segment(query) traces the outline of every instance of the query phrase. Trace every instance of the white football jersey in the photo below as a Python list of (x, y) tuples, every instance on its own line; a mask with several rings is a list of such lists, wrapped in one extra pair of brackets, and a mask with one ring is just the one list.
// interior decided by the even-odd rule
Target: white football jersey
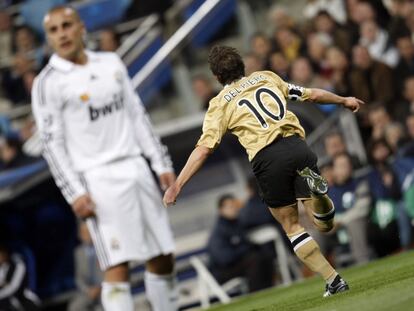
[(32, 107), (38, 129), (40, 133), (43, 145), (43, 154), (47, 161), (57, 184), (70, 204), (79, 196), (87, 192), (81, 181), (81, 174), (93, 168), (115, 161), (142, 154), (148, 158), (154, 171), (159, 175), (165, 172), (172, 171), (172, 163), (165, 146), (161, 144), (159, 139), (153, 132), (149, 119), (139, 98), (132, 87), (126, 68), (120, 59), (115, 53), (97, 52), (86, 51), (88, 59), (86, 65), (78, 65), (68, 61), (56, 55), (52, 56), (48, 64), (35, 79), (32, 91)]

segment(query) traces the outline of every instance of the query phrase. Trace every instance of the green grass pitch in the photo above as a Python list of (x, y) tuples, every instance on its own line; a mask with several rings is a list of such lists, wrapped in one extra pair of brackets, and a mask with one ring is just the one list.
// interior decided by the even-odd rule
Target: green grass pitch
[(324, 283), (322, 279), (317, 277), (286, 287), (273, 288), (240, 298), (230, 304), (214, 307), (208, 310), (221, 311), (273, 310), (282, 311), (303, 311), (307, 310), (318, 311), (407, 311), (414, 310), (414, 250), (402, 254), (375, 261), (366, 265), (347, 269), (340, 271), (341, 275), (346, 279), (350, 286), (350, 291), (323, 299)]

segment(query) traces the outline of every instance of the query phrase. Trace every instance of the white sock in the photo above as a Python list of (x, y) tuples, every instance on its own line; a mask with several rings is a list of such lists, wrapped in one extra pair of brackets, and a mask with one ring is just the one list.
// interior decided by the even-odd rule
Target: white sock
[(134, 311), (134, 305), (132, 295), (131, 296), (130, 284), (126, 282), (103, 282), (102, 285), (101, 298), (103, 307), (105, 311)]
[(174, 311), (178, 310), (178, 295), (176, 286), (176, 282), (175, 273), (170, 274), (166, 275), (159, 275), (146, 271), (145, 274), (145, 284), (147, 297), (151, 304), (153, 311)]

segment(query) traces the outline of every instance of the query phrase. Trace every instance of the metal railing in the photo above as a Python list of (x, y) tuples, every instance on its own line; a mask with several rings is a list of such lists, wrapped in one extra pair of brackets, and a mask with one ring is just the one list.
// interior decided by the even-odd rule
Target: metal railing
[(206, 0), (188, 20), (168, 39), (165, 43), (154, 55), (146, 65), (133, 77), (132, 82), (135, 89), (139, 87), (166, 59), (191, 33), (202, 21), (205, 16), (220, 3), (220, 0)]

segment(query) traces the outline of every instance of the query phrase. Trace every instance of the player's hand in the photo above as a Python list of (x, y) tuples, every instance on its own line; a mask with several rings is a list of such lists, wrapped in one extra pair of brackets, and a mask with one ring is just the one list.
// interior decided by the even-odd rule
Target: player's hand
[(99, 286), (95, 286), (87, 289), (87, 296), (93, 300), (97, 299), (101, 293), (101, 287)]
[(77, 217), (84, 218), (95, 216), (95, 211), (94, 213), (95, 208), (95, 204), (89, 195), (90, 194), (84, 194), (76, 199), (72, 204), (72, 209), (76, 215)]
[(348, 109), (355, 113), (360, 109), (360, 106), (365, 104), (363, 101), (357, 98), (353, 97), (346, 97), (344, 102), (343, 106)]
[(177, 184), (175, 183), (169, 187), (166, 191), (164, 195), (163, 202), (165, 207), (169, 207), (176, 204), (176, 200), (180, 192), (180, 190)]
[(176, 177), (175, 173), (171, 172), (167, 172), (160, 175), (159, 178), (160, 185), (162, 190), (165, 191), (171, 186), (172, 186), (176, 179)]

